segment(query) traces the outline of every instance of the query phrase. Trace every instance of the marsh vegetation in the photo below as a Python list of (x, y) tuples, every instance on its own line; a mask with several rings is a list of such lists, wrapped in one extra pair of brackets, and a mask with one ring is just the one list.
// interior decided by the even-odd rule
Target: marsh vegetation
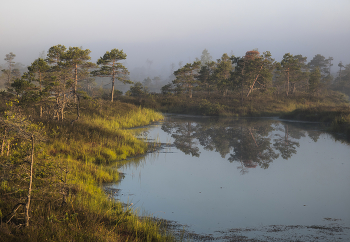
[[(46, 57), (36, 59), (22, 72), (15, 63), (15, 53), (7, 53), (0, 78), (3, 90), (0, 94), (0, 128), (2, 140), (0, 160), (0, 236), (6, 241), (174, 241), (172, 234), (160, 223), (148, 216), (142, 217), (135, 207), (125, 206), (111, 193), (103, 189), (105, 183), (116, 183), (120, 178), (118, 168), (123, 164), (134, 164), (136, 160), (126, 160), (131, 157), (139, 157), (151, 150), (159, 150), (159, 142), (136, 138), (133, 128), (163, 119), (163, 115), (156, 111), (208, 116), (228, 116), (232, 119), (222, 125), (219, 120), (206, 124), (198, 121), (174, 122), (168, 120), (162, 127), (163, 132), (168, 133), (173, 141), (171, 147), (198, 159), (207, 151), (217, 151), (222, 159), (226, 159), (231, 163), (239, 163), (240, 175), (258, 167), (267, 170), (279, 159), (293, 159), (299, 147), (298, 139), (307, 136), (315, 143), (322, 135), (314, 130), (300, 131), (290, 125), (242, 120), (238, 121), (233, 117), (281, 116), (297, 119), (326, 122), (326, 129), (350, 135), (350, 112), (346, 93), (348, 89), (349, 66), (340, 65), (339, 77), (334, 78), (330, 75), (331, 59), (318, 55), (307, 64), (304, 56), (286, 53), (281, 62), (274, 61), (269, 52), (260, 53), (256, 50), (248, 51), (245, 56), (239, 57), (225, 55), (213, 62), (208, 52), (203, 52), (201, 59), (181, 66), (168, 77), (172, 80), (161, 88), (161, 93), (149, 93), (153, 82), (160, 86), (160, 78), (147, 79), (142, 83), (129, 80), (129, 70), (120, 62), (127, 58), (123, 50), (113, 49), (107, 52), (95, 63), (90, 62), (90, 49), (57, 45), (48, 49)], [(115, 89), (116, 82), (133, 84), (125, 94)], [(95, 83), (96, 78), (111, 81), (111, 88), (107, 90)], [(232, 121), (237, 122), (237, 127), (230, 126)], [(172, 168), (183, 170), (182, 166)]]

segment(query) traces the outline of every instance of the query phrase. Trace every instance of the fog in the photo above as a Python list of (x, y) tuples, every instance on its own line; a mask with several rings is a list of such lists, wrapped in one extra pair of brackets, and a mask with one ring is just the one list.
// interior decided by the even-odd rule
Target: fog
[(53, 45), (77, 46), (91, 50), (91, 61), (96, 62), (105, 52), (114, 48), (123, 49), (127, 56), (125, 64), (131, 73), (131, 77), (138, 81), (148, 77), (161, 76), (164, 81), (170, 76), (172, 62), (178, 68), (179, 60), (185, 64), (199, 58), (203, 50), (207, 49), (215, 61), (224, 53), (242, 56), (247, 51), (256, 48), (261, 52), (270, 51), (273, 57), (279, 62), (285, 53), (306, 55), (309, 61), (317, 54), (334, 57), (332, 73), (336, 71), (339, 61), (349, 65), (350, 16), (347, 12), (350, 8), (350, 1), (346, 0), (327, 1), (323, 0), (293, 1), (288, 0), (284, 1), (271, 0), (261, 1), (256, 0), (244, 1), (219, 0), (165, 1), (157, 0), (143, 1), (139, 0), (119, 1), (106, 0), (96, 1), (79, 0), (73, 1), (15, 0), (2, 3), (0, 11), (0, 64), (4, 64), (5, 55), (10, 52), (16, 53), (15, 61), (28, 65)]

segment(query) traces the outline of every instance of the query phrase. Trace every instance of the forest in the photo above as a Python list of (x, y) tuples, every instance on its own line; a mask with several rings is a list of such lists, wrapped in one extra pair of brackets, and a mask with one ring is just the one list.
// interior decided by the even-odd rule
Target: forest
[[(201, 57), (196, 59), (193, 63), (188, 63), (184, 65), (180, 60), (179, 65), (179, 69), (175, 71), (175, 64), (171, 63), (171, 75), (166, 81), (166, 85), (162, 86), (159, 84), (161, 77), (155, 76), (154, 78), (148, 77), (141, 82), (137, 86), (143, 88), (143, 93), (156, 92), (156, 86), (160, 88), (163, 93), (173, 93), (177, 94), (186, 92), (190, 98), (193, 92), (206, 91), (208, 95), (219, 92), (223, 95), (227, 95), (228, 91), (233, 92), (240, 92), (247, 97), (255, 90), (265, 91), (269, 90), (274, 93), (278, 94), (284, 92), (287, 96), (299, 91), (306, 91), (312, 94), (316, 94), (326, 87), (330, 87), (335, 90), (342, 90), (348, 93), (347, 81), (349, 77), (349, 65), (344, 66), (341, 61), (338, 65), (339, 68), (335, 74), (331, 56), (327, 58), (319, 54), (313, 57), (311, 61), (307, 63), (307, 57), (300, 55), (285, 54), (280, 62), (275, 61), (272, 57), (271, 53), (267, 51), (262, 54), (257, 50), (247, 51), (245, 56), (237, 57), (233, 55), (223, 54), (221, 58), (214, 61), (206, 48), (202, 53)], [(136, 94), (131, 92), (131, 95)]]
[[(6, 64), (1, 67), (0, 118), (1, 143), (0, 168), (0, 237), (7, 241), (36, 241), (40, 240), (59, 241), (170, 241), (174, 239), (170, 233), (163, 229), (163, 225), (146, 217), (138, 217), (132, 209), (112, 199), (112, 195), (103, 191), (102, 184), (120, 180), (117, 167), (129, 157), (141, 155), (151, 149), (156, 149), (157, 144), (137, 139), (129, 128), (145, 125), (164, 118), (160, 112), (218, 116), (275, 116), (325, 122), (330, 131), (342, 132), (350, 138), (350, 112), (348, 98), (350, 91), (350, 64), (339, 63), (337, 75), (331, 75), (332, 57), (327, 58), (319, 54), (307, 63), (307, 57), (286, 53), (280, 62), (275, 61), (267, 50), (261, 54), (257, 49), (248, 51), (242, 57), (225, 54), (214, 62), (207, 49), (192, 63), (180, 64), (176, 71), (172, 65), (173, 72), (164, 84), (159, 77), (144, 77), (143, 83), (131, 80), (129, 71), (122, 63), (127, 57), (123, 50), (113, 49), (104, 53), (95, 63), (91, 62), (91, 50), (78, 47), (66, 48), (63, 44), (50, 47), (45, 57), (34, 60), (24, 71), (15, 61), (16, 55), (11, 52), (4, 57)], [(129, 84), (130, 88), (124, 93), (116, 89), (116, 83)], [(108, 80), (108, 89), (96, 84), (97, 80)], [(250, 135), (249, 130), (242, 131), (231, 130), (238, 135)], [(181, 147), (183, 141), (179, 140), (175, 143)], [(267, 166), (268, 162), (261, 162), (260, 166)]]
[[(62, 113), (70, 93), (75, 99), (79, 96), (92, 97), (100, 96), (112, 101), (123, 97), (126, 102), (130, 96), (145, 102), (150, 97), (162, 100), (175, 96), (190, 99), (206, 100), (215, 106), (223, 103), (222, 99), (237, 102), (235, 103), (226, 103), (230, 106), (243, 106), (255, 99), (271, 97), (275, 99), (285, 98), (307, 100), (320, 102), (324, 98), (336, 98), (346, 101), (350, 92), (350, 64), (345, 65), (341, 62), (337, 64), (339, 69), (334, 73), (334, 65), (332, 56), (327, 58), (319, 54), (315, 55), (311, 61), (307, 62), (307, 57), (286, 53), (280, 62), (274, 60), (269, 50), (261, 54), (257, 49), (249, 51), (243, 56), (235, 56), (224, 53), (221, 58), (213, 61), (207, 49), (203, 50), (201, 57), (190, 63), (179, 62), (179, 68), (175, 71), (175, 64), (171, 63), (171, 75), (165, 79), (161, 76), (145, 77), (142, 82), (131, 80), (131, 76), (135, 78), (123, 64), (127, 57), (123, 50), (115, 49), (108, 51), (94, 63), (90, 62), (90, 50), (77, 47), (66, 47), (62, 45), (57, 45), (48, 49), (46, 57), (36, 59), (25, 69), (16, 66), (15, 56), (12, 52), (6, 55), (6, 65), (2, 66), (2, 70), (0, 78), (3, 91), (19, 97), (27, 102), (34, 100), (42, 102), (49, 97), (55, 96), (60, 110), (55, 110)], [(124, 93), (115, 88), (115, 84), (129, 84), (129, 90)], [(108, 80), (102, 86), (100, 80)], [(202, 114), (209, 115), (216, 114), (203, 112)], [(217, 115), (223, 115), (223, 112), (218, 111)], [(249, 113), (245, 112), (238, 115), (245, 115)], [(170, 100), (176, 104), (176, 99)], [(230, 109), (222, 105), (225, 110)], [(106, 86), (110, 89), (108, 93)]]

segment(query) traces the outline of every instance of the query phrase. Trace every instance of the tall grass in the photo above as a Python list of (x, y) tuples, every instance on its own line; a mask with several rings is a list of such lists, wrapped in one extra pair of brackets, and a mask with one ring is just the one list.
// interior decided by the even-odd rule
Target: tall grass
[(226, 96), (219, 93), (213, 93), (209, 95), (203, 92), (196, 92), (191, 99), (185, 95), (162, 95), (160, 94), (146, 95), (141, 98), (128, 97), (120, 96), (119, 99), (124, 101), (145, 107), (150, 107), (163, 112), (191, 114), (217, 116), (276, 116), (284, 114), (300, 108), (314, 107), (321, 105), (342, 105), (347, 103), (346, 98), (339, 92), (329, 91), (321, 96), (313, 96), (305, 92), (299, 92), (289, 95), (288, 97), (284, 94), (280, 94), (268, 92), (263, 93), (259, 92), (254, 92), (248, 97), (243, 97), (243, 102), (241, 96), (237, 93), (233, 92)]
[[(21, 208), (9, 223), (2, 222), (0, 226), (0, 239), (6, 241), (172, 241), (173, 237), (160, 230), (160, 225), (149, 219), (139, 219), (137, 212), (129, 208), (124, 208), (120, 202), (114, 200), (112, 194), (106, 194), (102, 187), (103, 183), (115, 182), (119, 180), (119, 174), (116, 168), (120, 160), (146, 152), (149, 147), (146, 143), (134, 137), (131, 130), (126, 128), (150, 124), (150, 122), (162, 119), (162, 115), (148, 109), (118, 102), (112, 103), (99, 100), (91, 101), (84, 100), (81, 104), (81, 115), (78, 121), (71, 126), (70, 122), (74, 117), (74, 113), (66, 115), (67, 121), (44, 120), (48, 141), (37, 147), (35, 167), (34, 187), (30, 226), (26, 228), (18, 228), (22, 221)], [(0, 215), (1, 219), (8, 214), (16, 203), (25, 201), (26, 188), (28, 181), (26, 170), (26, 164), (20, 161), (25, 157), (26, 142), (22, 141), (22, 149), (19, 144), (13, 151), (9, 157), (4, 156), (0, 157)]]
[(85, 114), (83, 115), (85, 122), (88, 122), (91, 126), (95, 127), (99, 127), (103, 126), (106, 130), (113, 131), (120, 128), (129, 128), (139, 126), (143, 126), (162, 118), (162, 115), (150, 109), (144, 108), (139, 107), (139, 108), (132, 110), (126, 114), (117, 114), (113, 116), (101, 117), (101, 115), (95, 114)]

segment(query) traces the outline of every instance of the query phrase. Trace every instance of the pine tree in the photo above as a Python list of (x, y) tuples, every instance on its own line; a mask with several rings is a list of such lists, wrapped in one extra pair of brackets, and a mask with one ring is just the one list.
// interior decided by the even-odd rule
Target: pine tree
[(106, 52), (103, 57), (100, 57), (97, 62), (97, 63), (100, 67), (100, 69), (91, 72), (94, 76), (109, 77), (111, 77), (112, 82), (111, 95), (111, 102), (113, 102), (115, 85), (115, 80), (118, 80), (125, 84), (128, 83), (128, 84), (132, 84), (133, 82), (128, 79), (128, 75), (130, 74), (126, 67), (117, 61), (125, 60), (127, 55), (122, 51), (124, 50), (114, 49), (110, 50), (112, 51), (106, 51)]

